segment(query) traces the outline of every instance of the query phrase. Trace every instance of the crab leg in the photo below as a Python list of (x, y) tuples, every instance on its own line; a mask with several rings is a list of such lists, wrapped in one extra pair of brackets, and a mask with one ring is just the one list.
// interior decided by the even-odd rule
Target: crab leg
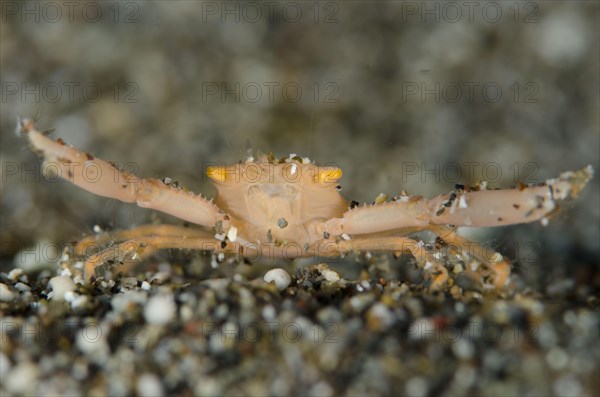
[(223, 251), (231, 253), (235, 252), (233, 246), (222, 249), (220, 245), (220, 241), (208, 236), (204, 237), (181, 238), (180, 236), (142, 236), (115, 245), (90, 256), (84, 263), (84, 270), (86, 279), (89, 280), (95, 273), (97, 267), (107, 264), (124, 264), (131, 261), (139, 259), (159, 249), (184, 249), (210, 251), (216, 252)]
[(411, 254), (423, 268), (428, 276), (433, 278), (431, 289), (436, 290), (443, 286), (448, 281), (448, 271), (440, 261), (438, 261), (433, 253), (427, 250), (425, 244), (406, 237), (391, 237), (361, 237), (349, 240), (342, 240), (336, 243), (324, 241), (320, 242), (319, 254), (322, 256), (334, 256), (342, 253), (356, 251), (407, 252)]
[(460, 226), (488, 227), (532, 222), (545, 218), (557, 209), (557, 201), (569, 200), (578, 196), (581, 191), (593, 175), (593, 168), (589, 166), (580, 170), (562, 173), (558, 178), (547, 180), (545, 184), (536, 186), (522, 186), (516, 189), (494, 190), (486, 190), (452, 193), (438, 196), (428, 202), (432, 224), (450, 224)]
[[(464, 253), (468, 254), (487, 266), (493, 273), (491, 279), (495, 288), (500, 289), (504, 287), (508, 282), (511, 271), (511, 266), (510, 262), (500, 254), (492, 250), (486, 248), (475, 242), (469, 240), (461, 236), (450, 228), (442, 226), (432, 226), (426, 229), (430, 230), (443, 240), (445, 243), (458, 248)], [(474, 271), (481, 273), (484, 269), (480, 268), (476, 269), (465, 269), (468, 271)]]
[[(95, 274), (96, 268), (104, 265), (125, 264), (138, 259), (160, 249), (185, 249), (207, 251), (217, 253), (241, 255), (246, 258), (254, 259), (259, 257), (264, 260), (273, 260), (277, 258), (293, 259), (314, 254), (314, 251), (304, 251), (296, 244), (283, 245), (279, 246), (272, 243), (258, 245), (241, 241), (224, 243), (205, 233), (203, 237), (201, 231), (195, 235), (184, 237), (180, 235), (140, 235), (91, 255), (85, 259), (84, 271), (87, 281)], [(123, 237), (128, 234), (133, 236), (137, 229), (123, 232), (119, 237)]]
[(96, 252), (101, 247), (111, 242), (128, 240), (145, 237), (154, 236), (176, 236), (182, 239), (197, 237), (207, 237), (207, 232), (192, 228), (174, 225), (165, 224), (157, 225), (148, 224), (133, 228), (134, 229), (112, 231), (86, 237), (77, 242), (73, 249), (76, 256), (87, 256), (91, 253)]
[(54, 141), (37, 131), (32, 120), (22, 119), (19, 123), (20, 132), (27, 136), (34, 150), (45, 159), (44, 171), (53, 173), (94, 194), (119, 200), (124, 202), (135, 203), (140, 207), (158, 210), (195, 224), (211, 227), (224, 216), (212, 202), (200, 196), (188, 191), (176, 188), (156, 179), (142, 179), (132, 174), (128, 174), (120, 170), (110, 163), (92, 156), (67, 145), (61, 140)]
[(422, 227), (427, 226), (430, 222), (429, 210), (427, 206), (427, 201), (419, 196), (413, 196), (404, 200), (387, 202), (380, 204), (353, 208), (344, 213), (342, 218), (334, 218), (313, 226), (315, 230), (313, 236), (317, 239), (326, 239), (333, 236), (377, 233), (379, 232), (411, 227)]
[(368, 234), (410, 227), (424, 227), (430, 224), (480, 227), (485, 226), (497, 226), (531, 222), (548, 217), (557, 207), (556, 201), (568, 200), (577, 196), (593, 175), (593, 167), (589, 166), (580, 170), (561, 174), (558, 178), (549, 180), (541, 186), (524, 186), (518, 189), (468, 191), (462, 191), (438, 196), (430, 200), (417, 196), (405, 196), (396, 201), (350, 209), (340, 218), (336, 218), (314, 225), (312, 231), (313, 239), (326, 238), (331, 236)]

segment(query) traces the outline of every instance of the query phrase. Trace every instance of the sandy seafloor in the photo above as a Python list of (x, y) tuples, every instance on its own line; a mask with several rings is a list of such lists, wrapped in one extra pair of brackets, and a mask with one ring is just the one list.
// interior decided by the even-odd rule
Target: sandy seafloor
[(169, 177), (199, 194), (215, 195), (202, 174), (205, 164), (245, 160), (247, 146), (284, 156), (293, 153), (343, 168), (342, 193), (349, 201), (370, 202), (382, 191), (391, 197), (403, 190), (428, 197), (447, 192), (457, 184), (474, 184), (485, 178), (491, 187), (509, 187), (523, 181), (534, 184), (589, 164), (599, 170), (599, 8), (597, 2), (277, 2), (266, 3), (171, 1), (80, 3), (3, 1), (0, 5), (1, 148), (0, 394), (4, 395), (236, 395), (589, 396), (600, 395), (600, 271), (600, 191), (597, 176), (577, 200), (567, 204), (545, 227), (538, 223), (487, 229), (459, 229), (461, 233), (513, 259), (510, 288), (497, 294), (457, 280), (457, 287), (434, 293), (413, 261), (388, 255), (354, 255), (319, 266), (319, 259), (280, 264), (291, 276), (291, 285), (282, 291), (262, 280), (270, 265), (259, 261), (251, 265), (226, 261), (213, 269), (208, 254), (174, 251), (161, 252), (122, 274), (116, 269), (90, 286), (50, 280), (76, 262), (58, 265), (63, 246), (84, 236), (151, 223), (183, 224), (172, 217), (92, 195), (63, 182), (41, 178), (41, 163), (14, 132), (17, 116), (37, 116), (40, 129), (55, 129), (52, 136), (148, 177)]

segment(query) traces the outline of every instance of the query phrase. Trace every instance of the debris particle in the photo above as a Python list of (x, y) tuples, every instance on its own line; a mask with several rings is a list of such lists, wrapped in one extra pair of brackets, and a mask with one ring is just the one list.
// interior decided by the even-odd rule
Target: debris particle
[(264, 281), (268, 283), (274, 282), (276, 286), (280, 291), (286, 289), (290, 285), (291, 281), (291, 276), (284, 269), (278, 268), (270, 270), (264, 275)]
[(288, 223), (285, 218), (280, 218), (278, 221), (278, 225), (280, 229), (283, 229), (288, 226)]
[(374, 204), (378, 205), (386, 202), (387, 198), (387, 195), (383, 193), (380, 193), (375, 199)]
[(272, 243), (273, 241), (272, 232), (270, 228), (267, 232), (267, 241), (268, 243)]
[(339, 274), (337, 272), (328, 269), (321, 272), (326, 281), (333, 282), (339, 281), (341, 279)]
[(465, 195), (461, 195), (459, 199), (459, 208), (468, 208), (465, 197)]
[(233, 226), (231, 226), (227, 233), (227, 237), (231, 242), (235, 242), (237, 239), (237, 228)]

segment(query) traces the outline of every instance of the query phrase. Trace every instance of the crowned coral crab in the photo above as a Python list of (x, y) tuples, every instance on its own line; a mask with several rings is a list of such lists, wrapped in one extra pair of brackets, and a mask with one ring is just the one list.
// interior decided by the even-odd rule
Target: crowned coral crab
[(339, 193), (337, 183), (343, 172), (337, 167), (324, 167), (294, 155), (284, 159), (276, 159), (263, 156), (255, 161), (251, 156), (244, 162), (232, 165), (213, 165), (206, 168), (206, 172), (216, 186), (218, 193), (214, 202), (174, 185), (170, 180), (145, 179), (123, 172), (109, 162), (94, 157), (65, 144), (61, 139), (54, 141), (37, 130), (32, 119), (21, 119), (18, 130), (27, 136), (34, 151), (41, 155), (61, 177), (92, 193), (167, 213), (202, 228), (194, 228), (169, 225), (147, 225), (128, 230), (111, 232), (109, 237), (93, 236), (83, 240), (76, 246), (79, 253), (92, 243), (101, 244), (113, 240), (122, 242), (113, 247), (106, 248), (87, 256), (84, 266), (85, 275), (91, 279), (99, 265), (135, 259), (156, 249), (176, 248), (209, 250), (220, 255), (233, 254), (249, 257), (293, 258), (304, 257), (331, 257), (354, 251), (410, 252), (432, 280), (431, 287), (437, 289), (447, 285), (449, 276), (440, 254), (430, 247), (406, 236), (418, 231), (427, 230), (437, 235), (444, 244), (452, 245), (475, 261), (467, 273), (485, 285), (499, 290), (508, 283), (511, 263), (496, 252), (490, 253), (480, 245), (469, 241), (457, 234), (452, 226), (489, 227), (546, 220), (557, 208), (557, 201), (575, 198), (593, 175), (592, 166), (564, 174), (543, 184), (500, 190), (460, 189), (429, 199), (418, 196), (400, 195), (389, 201), (381, 197), (372, 205), (357, 206), (353, 201), (350, 205)]

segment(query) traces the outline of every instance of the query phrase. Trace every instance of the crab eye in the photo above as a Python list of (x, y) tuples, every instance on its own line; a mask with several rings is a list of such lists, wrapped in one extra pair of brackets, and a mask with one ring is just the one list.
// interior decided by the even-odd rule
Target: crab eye
[(319, 169), (316, 178), (316, 182), (323, 183), (337, 183), (340, 178), (341, 178), (342, 174), (342, 169), (335, 167), (325, 167)]
[(225, 182), (227, 178), (226, 172), (226, 168), (222, 166), (208, 166), (206, 170), (206, 175), (214, 181), (219, 182)]

